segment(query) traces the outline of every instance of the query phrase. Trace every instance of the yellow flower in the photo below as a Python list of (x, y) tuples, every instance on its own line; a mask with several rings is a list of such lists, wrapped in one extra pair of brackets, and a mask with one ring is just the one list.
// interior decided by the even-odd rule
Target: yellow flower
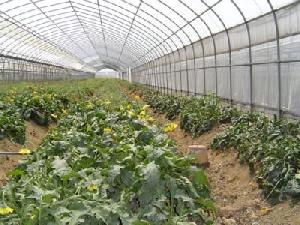
[(268, 214), (271, 210), (270, 208), (262, 207), (260, 210), (261, 215), (263, 215), (263, 216)]
[(0, 208), (0, 215), (6, 215), (11, 214), (14, 210), (12, 208), (8, 207), (2, 207), (4, 208)]
[(143, 117), (145, 117), (146, 113), (144, 110), (140, 112), (140, 116)]
[(67, 114), (67, 110), (63, 109), (62, 108), (62, 113), (66, 115)]
[(146, 110), (150, 108), (150, 105), (145, 105), (141, 108), (144, 110)]
[(174, 123), (169, 123), (165, 125), (164, 128), (164, 132), (172, 132), (176, 129), (178, 125)]
[(138, 118), (143, 121), (149, 120), (148, 119), (149, 117), (144, 110), (142, 110), (139, 115)]
[(135, 116), (135, 113), (132, 111), (128, 111), (128, 115), (131, 117)]
[(112, 129), (110, 128), (104, 128), (103, 132), (104, 130), (104, 133), (111, 133), (112, 131)]
[(86, 107), (88, 109), (93, 109), (94, 105), (90, 102), (89, 101)]
[(97, 186), (93, 184), (91, 185), (90, 185), (87, 187), (88, 191), (93, 192), (97, 190)]
[(19, 152), (19, 153), (24, 155), (29, 154), (30, 154), (31, 151), (29, 149), (25, 148), (21, 148)]
[(140, 96), (136, 95), (134, 97), (135, 100), (140, 100), (141, 99)]
[(154, 118), (152, 117), (148, 117), (147, 120), (149, 122), (154, 122)]

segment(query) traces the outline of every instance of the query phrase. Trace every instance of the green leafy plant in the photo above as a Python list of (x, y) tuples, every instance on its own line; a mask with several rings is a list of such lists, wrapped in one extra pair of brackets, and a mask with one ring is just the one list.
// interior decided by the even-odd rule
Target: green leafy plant
[(131, 93), (137, 93), (142, 96), (145, 102), (150, 105), (154, 112), (162, 114), (166, 114), (165, 115), (167, 119), (172, 120), (179, 116), (180, 118), (180, 128), (187, 132), (191, 133), (193, 137), (197, 137), (206, 132), (212, 129), (214, 125), (221, 123), (229, 123), (232, 117), (238, 113), (236, 109), (232, 107), (222, 107), (221, 102), (219, 98), (213, 94), (201, 97), (186, 97), (163, 94), (157, 91), (154, 91), (139, 85), (129, 85)]
[(300, 157), (299, 123), (294, 123), (281, 119), (276, 118), (270, 119), (265, 116), (255, 113), (243, 113), (233, 118), (231, 126), (222, 133), (216, 137), (211, 145), (212, 149), (225, 149), (233, 148), (237, 150), (241, 161), (249, 164), (250, 168), (256, 175), (258, 183), (263, 190), (265, 197), (274, 203), (284, 199), (289, 196), (295, 198), (300, 197), (299, 171), (300, 167), (299, 161)]
[(14, 106), (4, 106), (2, 103), (2, 106), (0, 110), (0, 140), (4, 139), (5, 137), (9, 138), (13, 141), (22, 144), (26, 143), (25, 142), (25, 123), (23, 119)]
[(218, 123), (221, 115), (221, 108), (220, 101), (215, 95), (209, 95), (201, 98), (194, 97), (189, 99), (185, 104), (181, 112), (180, 117), (180, 125), (181, 129), (191, 133), (194, 138), (212, 129), (214, 125)]
[(183, 98), (178, 97), (176, 96), (160, 94), (159, 92), (154, 92), (149, 90), (145, 90), (141, 93), (143, 97), (144, 95), (144, 100), (153, 108), (155, 112), (162, 114), (165, 114), (167, 119), (173, 120), (174, 119), (180, 114), (182, 108)]
[(11, 174), (12, 178), (9, 183), (0, 190), (0, 206), (7, 207), (14, 210), (6, 215), (0, 216), (0, 224), (14, 225), (21, 224), (59, 224), (63, 225), (104, 224), (114, 225), (125, 224), (176, 224), (193, 222), (197, 224), (212, 224), (211, 216), (214, 211), (213, 203), (210, 198), (208, 181), (202, 169), (194, 168), (191, 164), (191, 159), (177, 155), (174, 144), (161, 129), (149, 123), (143, 111), (137, 104), (125, 103), (120, 107), (113, 104), (108, 101), (94, 100), (78, 100), (69, 105), (69, 113), (58, 121), (58, 126), (47, 137), (37, 151), (27, 157)]
[(20, 112), (25, 119), (33, 121), (40, 125), (45, 126), (52, 122), (56, 122), (57, 120), (67, 108), (69, 101), (65, 94), (56, 92), (50, 88), (43, 88), (29, 87), (17, 95), (14, 99), (15, 105), (19, 108)]

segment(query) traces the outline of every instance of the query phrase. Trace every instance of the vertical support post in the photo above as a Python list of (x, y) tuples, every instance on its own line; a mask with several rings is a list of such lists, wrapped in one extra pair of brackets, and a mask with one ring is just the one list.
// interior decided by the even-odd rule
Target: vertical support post
[(186, 72), (186, 76), (187, 88), (187, 95), (189, 96), (190, 95), (189, 84), (189, 75), (188, 66), (188, 62), (187, 51), (186, 46), (184, 47), (185, 51), (185, 60), (186, 66), (185, 64), (186, 70), (185, 68)]
[(276, 30), (276, 40), (277, 60), (278, 78), (278, 111), (279, 117), (283, 117), (282, 105), (281, 98), (282, 87), (281, 84), (281, 64), (280, 47), (280, 39), (279, 26), (276, 13), (270, 0), (267, 0), (268, 4), (269, 4), (272, 11), (274, 21)]
[(167, 63), (167, 59), (168, 55), (165, 55), (164, 58), (164, 69), (165, 71), (166, 81), (165, 94), (168, 94), (169, 83), (168, 80), (168, 74)]
[(129, 65), (128, 70), (128, 80), (131, 84), (132, 82), (132, 74), (131, 71), (132, 73), (131, 68)]

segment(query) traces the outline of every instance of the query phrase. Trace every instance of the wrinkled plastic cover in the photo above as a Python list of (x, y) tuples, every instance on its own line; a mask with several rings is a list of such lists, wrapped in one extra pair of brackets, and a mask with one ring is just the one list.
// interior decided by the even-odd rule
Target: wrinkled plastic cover
[(34, 0), (0, 0), (0, 54), (19, 57), (87, 71), (99, 70), (106, 67), (118, 70), (129, 66), (134, 67), (145, 63), (188, 45), (234, 26), (244, 23), (269, 12), (273, 9), (277, 9), (294, 1), (290, 0), (162, 0)]

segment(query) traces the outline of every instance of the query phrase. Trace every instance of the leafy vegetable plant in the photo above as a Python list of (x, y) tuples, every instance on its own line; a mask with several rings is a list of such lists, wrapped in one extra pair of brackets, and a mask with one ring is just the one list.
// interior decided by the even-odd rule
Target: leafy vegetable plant
[(213, 149), (221, 149), (225, 150), (231, 148), (238, 150), (240, 160), (249, 164), (252, 171), (255, 172), (259, 186), (261, 187), (266, 198), (275, 203), (289, 196), (295, 198), (300, 197), (300, 182), (299, 178), (300, 160), (300, 145), (299, 132), (300, 124), (289, 122), (283, 119), (274, 118), (270, 119), (265, 116), (255, 113), (242, 113), (232, 119), (232, 125), (222, 133), (216, 137), (211, 145)]
[(12, 178), (10, 182), (0, 190), (0, 207), (11, 210), (7, 213), (0, 215), (0, 224), (12, 225), (27, 224), (53, 224), (62, 225), (105, 224), (109, 225), (144, 224), (212, 224), (211, 217), (214, 207), (209, 195), (209, 187), (207, 179), (202, 169), (194, 168), (190, 159), (176, 154), (174, 143), (163, 132), (161, 128), (151, 125), (149, 116), (145, 115), (145, 111), (136, 104), (125, 103), (121, 106), (115, 106), (108, 101), (95, 100), (83, 101), (74, 101), (70, 106), (68, 115), (59, 120), (58, 127), (49, 134), (37, 151), (29, 155), (11, 174)]

